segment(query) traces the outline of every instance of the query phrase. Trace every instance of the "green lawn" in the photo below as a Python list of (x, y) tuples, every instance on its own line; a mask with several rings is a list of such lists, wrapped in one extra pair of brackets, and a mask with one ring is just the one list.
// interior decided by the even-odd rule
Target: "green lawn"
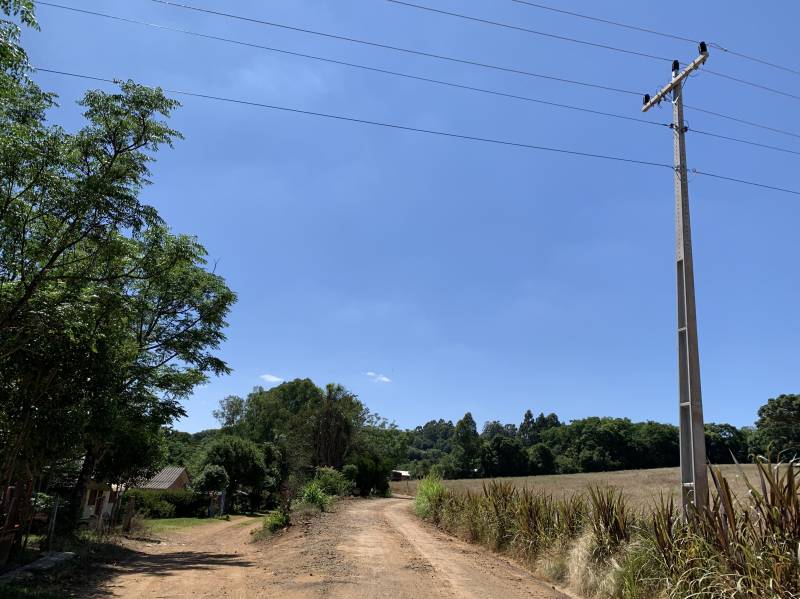
[(143, 521), (145, 526), (153, 533), (167, 533), (197, 526), (221, 521), (215, 518), (186, 518), (146, 519)]

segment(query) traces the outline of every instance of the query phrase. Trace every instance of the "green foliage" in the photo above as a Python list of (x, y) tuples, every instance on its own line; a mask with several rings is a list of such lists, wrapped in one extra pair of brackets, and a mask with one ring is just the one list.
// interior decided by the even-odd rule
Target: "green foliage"
[[(340, 385), (328, 384), (324, 391), (308, 379), (295, 379), (268, 390), (258, 387), (244, 398), (231, 396), (222, 400), (215, 414), (223, 424), (222, 437), (235, 437), (260, 447), (263, 454), (264, 482), (261, 486), (253, 475), (245, 485), (252, 491), (252, 503), (278, 503), (286, 509), (308, 479), (309, 472), (314, 469), (328, 468), (320, 471), (330, 494), (349, 494), (355, 481), (369, 494), (376, 488), (382, 491), (388, 488), (388, 482), (380, 482), (394, 465), (395, 456), (405, 456), (404, 433), (367, 411), (357, 397)], [(195, 460), (194, 470), (199, 471), (214, 451), (212, 446), (231, 442), (216, 439), (203, 449), (199, 458)], [(231, 489), (241, 478), (231, 468), (233, 461), (216, 457), (214, 462), (225, 466), (231, 479)], [(349, 480), (343, 479), (331, 469), (340, 469), (350, 461)], [(260, 500), (254, 493), (261, 488)]]
[(449, 493), (443, 483), (441, 478), (434, 476), (429, 476), (420, 481), (414, 501), (414, 508), (417, 515), (424, 519), (430, 520), (437, 524), (440, 522), (443, 505)]
[(456, 423), (452, 440), (451, 466), (446, 476), (452, 478), (471, 477), (478, 466), (480, 457), (481, 443), (476, 424), (471, 414), (467, 412), (462, 419)]
[(212, 437), (218, 435), (217, 431), (203, 431), (195, 434), (177, 431), (172, 428), (164, 427), (164, 441), (166, 448), (166, 457), (165, 462), (170, 465), (180, 466), (189, 468), (194, 466), (198, 456), (202, 444)]
[(360, 430), (355, 442), (347, 457), (350, 472), (356, 468), (355, 479), (356, 487), (362, 497), (372, 495), (385, 496), (389, 494), (389, 475), (406, 453), (408, 440), (408, 434), (400, 430), (394, 425), (374, 414), (369, 414)]
[(728, 464), (748, 461), (749, 448), (746, 434), (740, 429), (728, 424), (706, 423), (705, 428), (705, 436), (707, 459), (712, 464)]
[[(164, 463), (167, 447), (162, 429), (184, 413), (180, 401), (209, 376), (228, 372), (228, 366), (215, 355), (224, 337), (225, 317), (236, 298), (221, 278), (208, 270), (205, 249), (191, 236), (173, 235), (154, 209), (140, 200), (141, 191), (149, 182), (151, 165), (160, 148), (171, 146), (181, 135), (169, 126), (169, 118), (178, 105), (160, 90), (122, 81), (115, 92), (87, 91), (81, 101), (84, 124), (71, 133), (49, 121), (47, 112), (55, 103), (55, 96), (40, 89), (26, 76), (27, 58), (19, 45), (19, 28), (7, 19), (0, 19), (0, 210), (0, 390), (0, 485), (37, 478), (63, 460), (82, 463), (72, 503), (76, 515), (90, 477), (128, 484), (151, 474)], [(0, 0), (0, 12), (34, 28), (33, 1)]]
[(754, 449), (763, 455), (769, 454), (773, 455), (780, 454), (788, 460), (800, 455), (800, 395), (789, 394), (770, 399), (759, 409), (754, 441)]
[(389, 489), (388, 477), (391, 469), (391, 463), (387, 461), (378, 449), (367, 447), (361, 449), (355, 456), (351, 457), (353, 461), (350, 465), (357, 469), (355, 485), (360, 495), (364, 497), (374, 494), (381, 496), (385, 495)]
[(514, 534), (513, 526), (517, 494), (513, 485), (508, 482), (491, 481), (483, 486), (483, 499), (482, 510), (484, 521), (484, 527), (486, 531), (485, 537), (489, 545), (496, 550), (502, 549), (509, 543)]
[(19, 17), (20, 21), (24, 24), (31, 27), (37, 27), (37, 24), (34, 13), (35, 6), (33, 0), (0, 0), (0, 11), (9, 16)]
[(249, 440), (230, 435), (222, 435), (212, 439), (210, 443), (206, 446), (201, 460), (202, 468), (205, 469), (212, 465), (223, 468), (227, 475), (229, 480), (227, 489), (229, 497), (233, 497), (234, 493), (241, 488), (245, 488), (252, 493), (259, 493), (267, 480), (267, 470), (264, 460), (263, 450), (255, 443)]
[(291, 523), (291, 519), (289, 513), (281, 510), (273, 510), (268, 513), (264, 520), (263, 528), (267, 530), (271, 533), (273, 533), (288, 527)]
[(213, 411), (213, 415), (220, 423), (224, 429), (236, 430), (242, 425), (245, 412), (245, 400), (237, 396), (228, 396), (219, 401), (220, 408)]
[(523, 420), (518, 429), (518, 435), (520, 440), (525, 447), (529, 447), (539, 442), (539, 430), (538, 430), (531, 410), (526, 410), (523, 416)]
[(518, 439), (502, 434), (497, 434), (482, 444), (480, 455), (480, 466), (483, 474), (490, 477), (524, 475), (528, 470), (528, 457), (522, 444)]
[(542, 443), (538, 443), (528, 448), (528, 470), (530, 474), (537, 475), (543, 475), (555, 473), (555, 458), (552, 452), (548, 446)]
[(130, 489), (123, 494), (124, 506), (131, 500), (135, 500), (136, 511), (148, 518), (194, 517), (205, 512), (207, 500), (206, 498), (191, 491), (185, 490), (170, 491), (134, 489)]
[(363, 405), (354, 394), (348, 392), (343, 386), (336, 384), (328, 384), (322, 400), (312, 413), (310, 421), (313, 444), (313, 453), (314, 463), (319, 466), (330, 466), (336, 468), (341, 468), (348, 453), (354, 443), (357, 434), (365, 419), (366, 411)]
[(329, 507), (333, 499), (330, 495), (326, 493), (320, 481), (315, 479), (305, 485), (301, 492), (300, 497), (302, 502), (318, 507), (322, 511), (326, 511)]
[(624, 498), (621, 493), (611, 488), (602, 488), (591, 486), (589, 490), (589, 496), (591, 507), (591, 529), (593, 542), (592, 551), (592, 557), (599, 562), (612, 556), (626, 543), (630, 540), (630, 513)]
[(328, 467), (319, 467), (316, 471), (314, 480), (325, 494), (332, 496), (347, 496), (351, 495), (355, 485), (354, 480), (348, 478), (341, 472), (335, 469)]
[(193, 485), (196, 492), (207, 493), (220, 492), (226, 489), (230, 483), (229, 477), (224, 467), (216, 464), (207, 464), (200, 474), (195, 480)]
[(342, 474), (346, 480), (355, 485), (357, 479), (358, 473), (358, 467), (354, 464), (346, 464), (342, 469)]

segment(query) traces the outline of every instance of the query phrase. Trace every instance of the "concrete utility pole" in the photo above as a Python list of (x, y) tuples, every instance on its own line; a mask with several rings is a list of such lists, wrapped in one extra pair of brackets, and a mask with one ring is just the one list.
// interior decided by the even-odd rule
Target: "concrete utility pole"
[(701, 41), (699, 49), (700, 55), (681, 72), (678, 60), (673, 62), (671, 82), (663, 88), (652, 98), (645, 96), (642, 111), (646, 112), (671, 94), (673, 106), (674, 157), (675, 171), (677, 298), (680, 441), (680, 457), (682, 481), (682, 502), (685, 515), (690, 505), (700, 509), (708, 507), (708, 482), (701, 389), (692, 249), (687, 170), (683, 97), (683, 85), (688, 76), (706, 62), (708, 55), (707, 45)]

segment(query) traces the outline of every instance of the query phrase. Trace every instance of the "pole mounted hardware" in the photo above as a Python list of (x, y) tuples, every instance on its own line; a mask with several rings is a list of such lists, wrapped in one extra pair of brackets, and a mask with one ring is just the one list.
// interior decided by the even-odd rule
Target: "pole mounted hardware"
[(709, 56), (707, 46), (705, 42), (700, 42), (699, 47), (699, 56), (681, 72), (678, 73), (680, 66), (677, 60), (673, 61), (672, 68), (673, 77), (672, 81), (661, 89), (655, 96), (645, 95), (642, 110), (642, 112), (646, 112), (666, 98), (669, 93), (673, 91), (676, 87), (682, 85), (683, 81), (693, 72), (701, 67), (707, 60)]

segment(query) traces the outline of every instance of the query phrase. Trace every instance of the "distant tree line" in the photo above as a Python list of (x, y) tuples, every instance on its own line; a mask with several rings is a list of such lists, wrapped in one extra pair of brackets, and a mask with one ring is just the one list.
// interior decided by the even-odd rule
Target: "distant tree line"
[[(519, 425), (490, 421), (485, 423), (480, 433), (472, 415), (468, 411), (460, 421), (433, 420), (408, 432), (406, 460), (399, 466), (418, 478), (433, 471), (447, 478), (513, 476), (671, 467), (679, 466), (679, 432), (677, 426), (653, 422), (633, 422), (626, 418), (590, 417), (562, 423), (556, 414), (534, 416), (528, 409)], [(782, 395), (770, 400), (760, 408), (755, 426), (739, 428), (729, 424), (707, 423), (705, 429), (707, 456), (710, 463), (719, 464), (750, 461), (755, 455), (770, 455), (774, 458), (789, 459), (800, 455), (800, 395)]]

